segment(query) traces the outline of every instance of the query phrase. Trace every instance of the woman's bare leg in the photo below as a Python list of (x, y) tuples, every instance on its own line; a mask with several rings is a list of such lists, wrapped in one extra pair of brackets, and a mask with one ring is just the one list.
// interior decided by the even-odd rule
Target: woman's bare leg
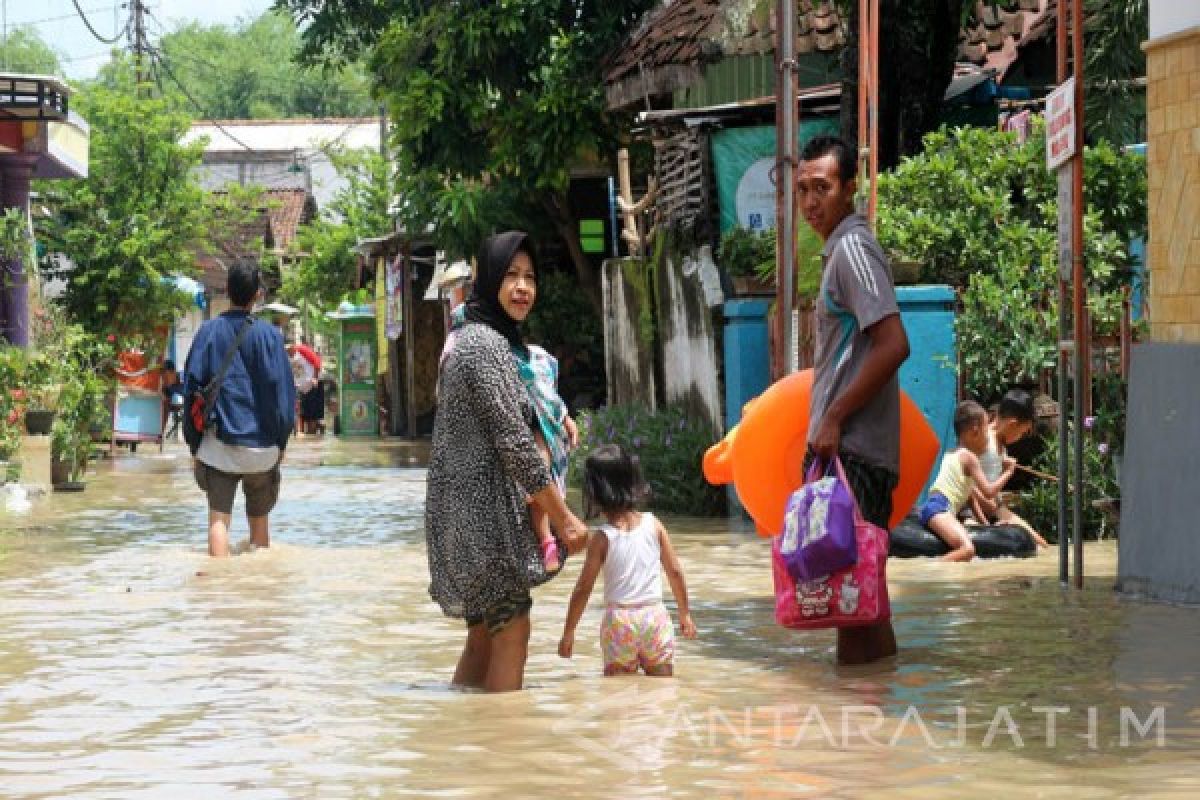
[(525, 613), (509, 622), (504, 628), (491, 635), (491, 655), (483, 688), (490, 692), (513, 691), (522, 689), (524, 669), (527, 657), (531, 627), (529, 614)]
[(455, 671), (452, 683), (456, 686), (471, 688), (483, 688), (489, 668), (491, 651), (491, 640), (484, 622), (468, 627), (466, 641)]

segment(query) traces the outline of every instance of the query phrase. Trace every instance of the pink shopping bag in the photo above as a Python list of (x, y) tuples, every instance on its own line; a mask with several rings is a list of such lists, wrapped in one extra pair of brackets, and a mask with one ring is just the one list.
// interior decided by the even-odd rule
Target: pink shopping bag
[(854, 565), (813, 580), (796, 581), (789, 572), (780, 551), (780, 535), (772, 538), (772, 563), (776, 600), (775, 618), (781, 626), (794, 629), (853, 627), (878, 623), (890, 619), (890, 603), (887, 589), (886, 564), (889, 542), (887, 531), (863, 519), (856, 504), (853, 512), (858, 559)]

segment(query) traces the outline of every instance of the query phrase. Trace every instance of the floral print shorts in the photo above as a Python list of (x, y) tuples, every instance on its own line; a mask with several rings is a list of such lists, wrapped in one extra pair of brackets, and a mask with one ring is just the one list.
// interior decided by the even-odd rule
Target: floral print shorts
[(652, 670), (672, 665), (675, 647), (673, 625), (669, 612), (662, 603), (635, 607), (608, 606), (604, 615), (601, 626), (601, 643), (605, 675), (633, 674), (638, 671), (639, 666), (649, 674)]

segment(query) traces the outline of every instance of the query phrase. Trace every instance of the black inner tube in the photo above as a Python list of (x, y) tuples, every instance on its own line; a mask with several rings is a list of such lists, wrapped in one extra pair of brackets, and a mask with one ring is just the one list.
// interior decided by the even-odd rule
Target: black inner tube
[[(1037, 548), (1031, 536), (1024, 528), (1014, 525), (991, 525), (987, 526), (966, 526), (976, 549), (976, 558), (1012, 557), (1027, 558), (1036, 554)], [(947, 544), (919, 523), (915, 516), (908, 516), (889, 533), (890, 548), (889, 555), (898, 558), (937, 557), (949, 552)]]

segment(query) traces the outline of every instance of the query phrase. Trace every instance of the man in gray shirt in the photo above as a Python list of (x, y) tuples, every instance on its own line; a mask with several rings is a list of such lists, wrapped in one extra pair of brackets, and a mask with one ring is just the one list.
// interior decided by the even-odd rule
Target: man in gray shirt
[[(824, 136), (811, 139), (802, 152), (798, 182), (799, 204), (806, 221), (824, 241), (822, 282), (816, 308), (816, 350), (808, 436), (810, 456), (826, 460), (839, 456), (864, 519), (886, 529), (891, 512), (891, 495), (898, 481), (899, 415), (898, 369), (909, 354), (908, 340), (899, 315), (890, 268), (864, 217), (854, 211), (856, 155), (840, 138)], [(893, 628), (889, 621), (871, 626), (838, 629), (837, 656), (839, 663), (861, 665), (896, 653)]]

